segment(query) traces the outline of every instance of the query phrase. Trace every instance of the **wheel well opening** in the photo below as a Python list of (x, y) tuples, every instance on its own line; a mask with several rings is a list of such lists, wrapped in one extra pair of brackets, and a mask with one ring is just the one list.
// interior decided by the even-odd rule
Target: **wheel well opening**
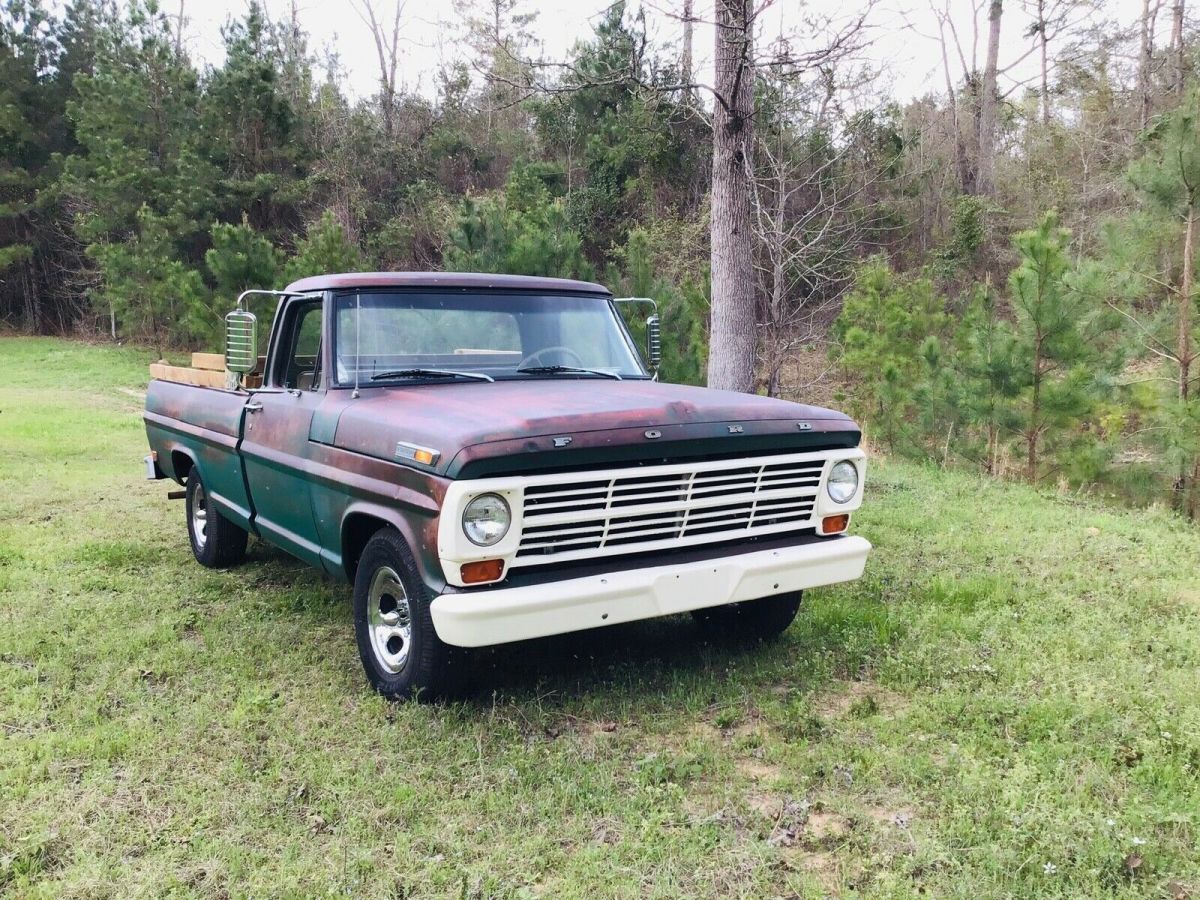
[(382, 528), (389, 527), (389, 523), (375, 516), (364, 513), (353, 513), (343, 522), (341, 543), (343, 564), (348, 580), (353, 583), (363, 550), (372, 536)]
[(181, 484), (185, 482), (193, 465), (193, 461), (190, 456), (180, 450), (174, 450), (171, 454), (172, 467), (175, 477)]

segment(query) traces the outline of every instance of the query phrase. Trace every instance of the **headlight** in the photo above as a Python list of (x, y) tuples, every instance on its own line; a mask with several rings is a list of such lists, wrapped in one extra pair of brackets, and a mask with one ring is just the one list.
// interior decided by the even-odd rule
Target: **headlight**
[(853, 497), (858, 488), (859, 478), (857, 467), (850, 461), (844, 460), (837, 463), (832, 467), (827, 483), (827, 491), (831, 499), (838, 503), (846, 503)]
[(499, 495), (489, 493), (480, 495), (469, 502), (463, 512), (462, 525), (463, 531), (471, 542), (480, 546), (491, 546), (500, 541), (508, 532), (511, 522), (511, 513), (508, 503)]

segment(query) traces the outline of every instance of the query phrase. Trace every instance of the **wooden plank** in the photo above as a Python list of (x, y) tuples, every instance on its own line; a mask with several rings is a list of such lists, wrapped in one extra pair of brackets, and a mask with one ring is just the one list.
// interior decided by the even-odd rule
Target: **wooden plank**
[[(156, 379), (205, 387), (226, 388), (226, 373), (202, 369), (174, 366), (159, 361), (150, 365), (150, 376)], [(262, 378), (258, 375), (250, 374), (243, 377), (243, 386), (248, 389), (256, 389), (262, 387)]]
[[(223, 354), (211, 353), (197, 353), (192, 354), (191, 362), (192, 368), (225, 372), (225, 358)], [(265, 369), (266, 356), (258, 356), (255, 371), (260, 372)]]
[(191, 362), (193, 368), (207, 370), (224, 372), (225, 368), (225, 358), (223, 354), (211, 353), (198, 353), (192, 353)]
[(154, 363), (150, 365), (150, 377), (168, 381), (206, 387), (225, 388), (225, 373), (199, 369), (175, 366), (164, 363)]

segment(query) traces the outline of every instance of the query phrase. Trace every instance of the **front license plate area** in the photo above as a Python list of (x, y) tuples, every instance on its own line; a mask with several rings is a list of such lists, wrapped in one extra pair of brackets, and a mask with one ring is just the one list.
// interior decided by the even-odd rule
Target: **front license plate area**
[(694, 569), (676, 573), (666, 573), (657, 580), (655, 587), (656, 598), (662, 614), (670, 614), (727, 602), (732, 593), (737, 576), (736, 568), (727, 564), (717, 564), (701, 569)]

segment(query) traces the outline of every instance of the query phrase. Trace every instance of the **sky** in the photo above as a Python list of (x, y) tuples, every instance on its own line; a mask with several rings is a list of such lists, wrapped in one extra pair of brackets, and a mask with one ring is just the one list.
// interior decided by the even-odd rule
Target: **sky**
[[(949, 10), (964, 43), (969, 45), (975, 3), (985, 10), (985, 0), (878, 0), (868, 17), (870, 42), (862, 54), (865, 61), (884, 74), (879, 83), (896, 99), (905, 100), (944, 88), (940, 46), (935, 38), (938, 28), (930, 4)], [(351, 0), (260, 0), (274, 19), (290, 17), (293, 1), (314, 51), (331, 48), (339, 57), (349, 90), (359, 98), (373, 94), (378, 86), (378, 62), (371, 35)], [(461, 19), (452, 0), (406, 0), (402, 18), (402, 56), (399, 77), (406, 88), (433, 97), (439, 65), (459, 59), (464, 51)], [(576, 41), (588, 39), (597, 18), (612, 0), (523, 0), (518, 9), (538, 14), (532, 29), (547, 59), (562, 59)], [(220, 28), (229, 18), (244, 15), (247, 0), (184, 0), (189, 50), (199, 63), (219, 64), (223, 57)], [(862, 7), (854, 0), (775, 0), (761, 19), (764, 36), (769, 39), (783, 32), (805, 39), (811, 16), (843, 22)], [(683, 7), (681, 0), (628, 0), (629, 9), (644, 8), (652, 42), (660, 47), (677, 46), (682, 30), (675, 12)], [(1019, 58), (1031, 44), (1024, 34), (1028, 20), (1020, 2), (1009, 1), (1003, 19), (1001, 65)], [(694, 37), (697, 72), (702, 81), (711, 77), (712, 28), (700, 23)], [(1139, 0), (1105, 0), (1100, 16), (1126, 25), (1136, 21), (1142, 9)], [(1010, 72), (1010, 82), (1030, 80), (1038, 73), (1035, 53)], [(712, 0), (694, 0), (697, 17), (711, 20)], [(1165, 9), (1158, 22), (1159, 43), (1167, 41), (1169, 24)], [(982, 10), (979, 14), (979, 56), (982, 63), (986, 24)], [(372, 0), (377, 10), (389, 16), (396, 0)], [(162, 0), (163, 9), (174, 10), (176, 0)]]

